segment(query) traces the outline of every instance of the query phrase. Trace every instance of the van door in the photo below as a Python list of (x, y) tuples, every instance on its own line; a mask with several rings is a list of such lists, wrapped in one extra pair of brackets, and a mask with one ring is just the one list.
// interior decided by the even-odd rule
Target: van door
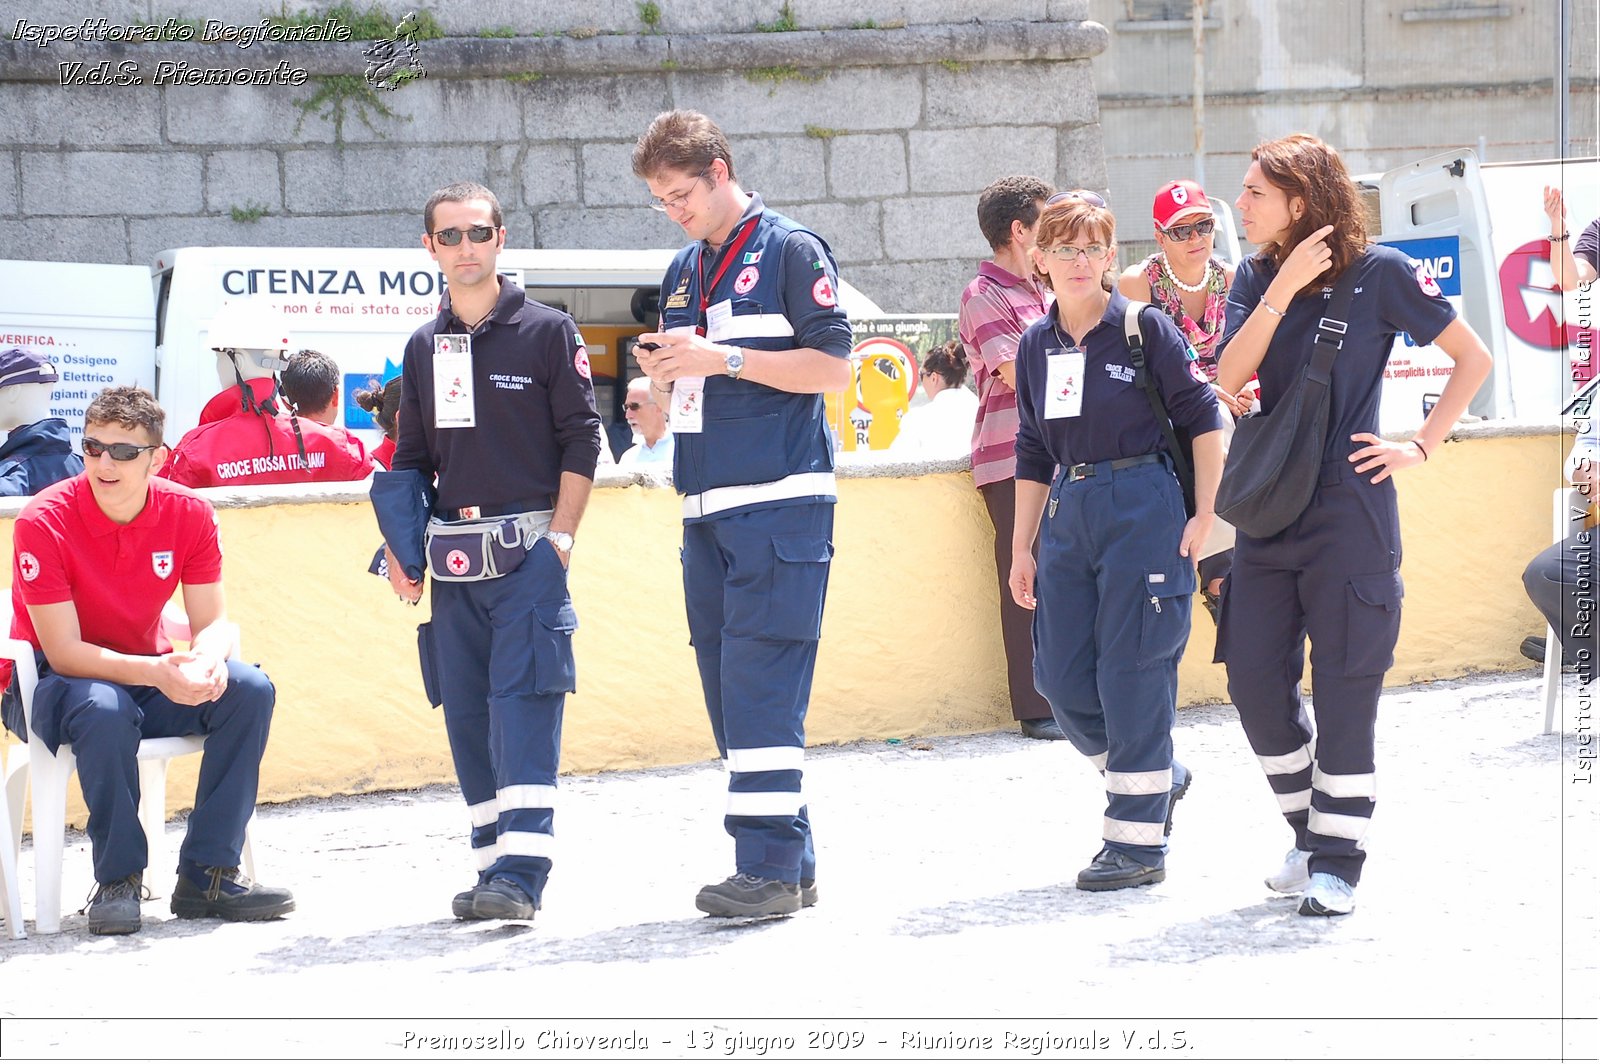
[(1242, 254), (1238, 231), (1232, 208), (1227, 202), (1208, 195), (1207, 199), (1216, 220), (1216, 229), (1213, 240), (1214, 254), (1236, 267), (1240, 262)]
[[(1505, 330), (1494, 258), (1488, 206), (1475, 153), (1465, 148), (1440, 154), (1385, 172), (1376, 182), (1378, 194), (1378, 242), (1395, 247), (1427, 265), (1448, 301), (1482, 338), (1495, 357), (1491, 377), (1469, 406), (1470, 412), (1481, 417), (1507, 417), (1515, 410), (1517, 376), (1503, 357)], [(1400, 432), (1418, 428), (1433, 397), (1443, 390), (1454, 362), (1434, 345), (1420, 346), (1403, 333), (1386, 367), (1380, 414), (1380, 432)]]

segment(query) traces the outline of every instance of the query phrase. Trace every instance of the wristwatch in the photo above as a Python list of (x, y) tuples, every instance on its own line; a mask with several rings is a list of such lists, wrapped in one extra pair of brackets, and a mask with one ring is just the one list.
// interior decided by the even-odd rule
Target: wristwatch
[(735, 348), (732, 352), (725, 356), (725, 372), (730, 378), (737, 379), (741, 377), (745, 363), (745, 357), (742, 349)]
[(567, 532), (548, 531), (544, 533), (544, 538), (548, 540), (562, 553), (569, 554), (573, 551), (574, 539), (572, 534)]

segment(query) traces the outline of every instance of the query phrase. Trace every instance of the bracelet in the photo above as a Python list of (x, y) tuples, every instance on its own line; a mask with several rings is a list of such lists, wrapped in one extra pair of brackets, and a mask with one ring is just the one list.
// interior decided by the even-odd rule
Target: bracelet
[(1281, 319), (1285, 317), (1285, 313), (1272, 306), (1264, 296), (1259, 300), (1259, 306), (1266, 310), (1272, 315)]
[(1567, 241), (1570, 236), (1570, 231), (1566, 232), (1563, 232), (1559, 237), (1553, 236), (1546, 238), (1551, 243), (1559, 243)]
[(1412, 438), (1409, 442), (1416, 446), (1421, 453), (1423, 454), (1425, 462), (1429, 459), (1429, 455), (1427, 451), (1423, 446), (1418, 438)]

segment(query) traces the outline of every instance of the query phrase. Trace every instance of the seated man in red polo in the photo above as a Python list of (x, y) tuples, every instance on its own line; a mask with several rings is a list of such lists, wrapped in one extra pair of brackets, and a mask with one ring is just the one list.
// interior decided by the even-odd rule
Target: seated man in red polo
[[(293, 910), (291, 893), (252, 883), (237, 871), (245, 832), (253, 807), (275, 699), (273, 684), (256, 666), (230, 659), (236, 629), (226, 618), (218, 524), (209, 502), (152, 474), (164, 457), (164, 414), (152, 395), (139, 388), (117, 387), (100, 392), (85, 412), (85, 473), (43, 489), (18, 515), (14, 529), (12, 636), (29, 641), (38, 652), (39, 674), (28, 725), (52, 749), (72, 745), (84, 798), (97, 888), (87, 910), (89, 930), (97, 935), (137, 932), (148, 846), (138, 818), (137, 748), (142, 738), (188, 735), (208, 737), (170, 906), (177, 916), (261, 921)], [(161, 611), (180, 585), (194, 637), (189, 651), (176, 652), (161, 631)], [(0, 663), (5, 724), (21, 736), (21, 713), (8, 662)]]
[(266, 304), (241, 301), (224, 305), (210, 323), (208, 343), (216, 351), (218, 380), (225, 388), (203, 407), (199, 424), (182, 437), (159, 475), (189, 487), (365, 480), (375, 468), (361, 441), (341, 428), (291, 414), (279, 393), (274, 372), (287, 367), (288, 337)]

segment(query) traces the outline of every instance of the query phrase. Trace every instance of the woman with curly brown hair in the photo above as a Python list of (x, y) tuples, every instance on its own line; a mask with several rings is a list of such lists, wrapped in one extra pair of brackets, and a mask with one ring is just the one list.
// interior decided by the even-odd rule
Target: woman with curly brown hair
[[(1355, 186), (1336, 151), (1313, 136), (1298, 134), (1258, 145), (1237, 202), (1245, 234), (1261, 250), (1239, 265), (1231, 290), (1216, 383), (1235, 394), (1256, 373), (1263, 412), (1270, 414), (1306, 371), (1319, 328), (1339, 338), (1330, 374), (1327, 436), (1318, 484), (1306, 509), (1280, 533), (1259, 539), (1240, 531), (1220, 610), (1217, 659), (1227, 664), (1230, 697), (1294, 836), (1294, 846), (1266, 884), (1279, 893), (1302, 894), (1301, 915), (1348, 914), (1365, 857), (1364, 840), (1375, 803), (1374, 736), (1378, 701), (1399, 631), (1402, 590), (1399, 525), (1393, 475), (1434, 456), (1490, 370), (1490, 357), (1481, 340), (1444, 299), (1426, 267), (1393, 248), (1369, 244)], [(1403, 330), (1419, 344), (1436, 343), (1456, 364), (1434, 411), (1408, 441), (1392, 443), (1376, 435), (1383, 374), (1394, 339)], [(1327, 325), (1333, 287), (1355, 270), (1347, 320)], [(1315, 730), (1300, 697), (1306, 638), (1310, 637)]]

